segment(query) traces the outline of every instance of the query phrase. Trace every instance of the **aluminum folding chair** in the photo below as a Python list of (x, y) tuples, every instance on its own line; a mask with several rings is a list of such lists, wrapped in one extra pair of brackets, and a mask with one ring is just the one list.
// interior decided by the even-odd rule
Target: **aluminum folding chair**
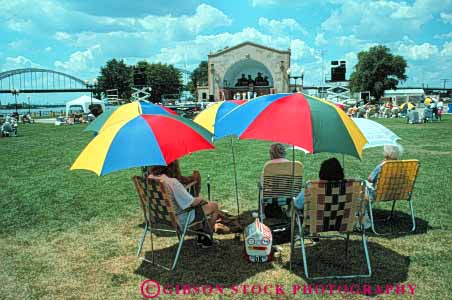
[[(179, 258), (186, 234), (191, 233), (196, 234), (209, 235), (206, 233), (193, 228), (203, 224), (209, 225), (207, 218), (204, 214), (202, 220), (188, 224), (188, 222), (184, 224), (180, 224), (177, 215), (184, 213), (188, 213), (187, 219), (188, 221), (195, 212), (195, 207), (191, 207), (184, 210), (179, 209), (169, 189), (163, 181), (156, 177), (143, 180), (143, 177), (133, 175), (132, 179), (135, 185), (136, 190), (139, 196), (141, 209), (143, 209), (145, 226), (143, 233), (138, 245), (137, 256), (146, 261), (170, 271), (175, 269)], [(171, 266), (165, 266), (156, 262), (154, 250), (154, 244), (153, 233), (156, 231), (168, 232), (177, 234), (179, 242), (175, 256)], [(151, 260), (141, 256), (142, 249), (147, 233), (149, 233), (151, 241)], [(168, 227), (171, 229), (157, 228), (158, 225)]]
[(388, 233), (378, 233), (375, 228), (373, 208), (373, 203), (376, 203), (388, 201), (393, 201), (391, 212), (389, 219), (392, 221), (396, 201), (401, 200), (407, 200), (410, 210), (412, 223), (411, 232), (415, 231), (416, 227), (414, 210), (412, 202), (412, 193), (414, 188), (420, 165), (418, 160), (394, 160), (390, 161), (387, 161), (383, 164), (380, 172), (374, 185), (366, 181), (367, 194), (369, 198), (368, 205), (372, 231), (377, 235), (392, 234), (392, 232)]
[(292, 162), (291, 160), (287, 162), (269, 162), (264, 165), (260, 181), (258, 185), (259, 189), (258, 205), (259, 209), (259, 217), (262, 222), (264, 221), (264, 207), (275, 201), (279, 206), (291, 204), (293, 198), (299, 194), (302, 188), (303, 170), (303, 164), (298, 161)]
[[(305, 188), (304, 206), (303, 211), (297, 211), (292, 205), (291, 238), (291, 243), (290, 266), (292, 269), (293, 254), (295, 250), (295, 230), (299, 233), (301, 245), (301, 251), (305, 276), (310, 279), (343, 278), (370, 277), (372, 273), (370, 260), (367, 245), (367, 240), (364, 227), (362, 223), (364, 213), (363, 180), (348, 179), (341, 181), (326, 181), (320, 180), (307, 182)], [(317, 277), (311, 277), (308, 268), (305, 243), (304, 239), (316, 237), (321, 238), (345, 238), (345, 253), (347, 258), (349, 238), (350, 234), (356, 227), (360, 228), (363, 249), (367, 266), (367, 274), (336, 275)], [(335, 235), (320, 235), (327, 232), (335, 232), (340, 233)]]

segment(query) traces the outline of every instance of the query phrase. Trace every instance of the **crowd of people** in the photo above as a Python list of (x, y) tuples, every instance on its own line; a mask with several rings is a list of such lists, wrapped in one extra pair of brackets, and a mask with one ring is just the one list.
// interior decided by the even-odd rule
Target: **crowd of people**
[[(347, 109), (347, 115), (351, 117), (359, 117), (364, 118), (375, 117), (384, 118), (405, 117), (412, 111), (417, 111), (417, 106), (413, 103), (405, 103), (400, 106), (394, 105), (390, 100), (380, 105), (367, 103), (368, 104), (361, 103), (357, 103), (353, 106)], [(444, 103), (442, 99), (436, 100), (431, 100), (428, 98), (424, 103), (424, 110), (420, 113), (423, 114), (422, 120), (425, 122), (431, 121), (432, 119), (437, 120), (441, 120), (442, 115), (444, 110)]]

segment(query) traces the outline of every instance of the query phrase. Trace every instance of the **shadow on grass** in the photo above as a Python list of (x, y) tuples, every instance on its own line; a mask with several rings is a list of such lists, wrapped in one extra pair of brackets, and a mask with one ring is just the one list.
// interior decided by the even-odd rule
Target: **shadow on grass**
[[(246, 280), (256, 274), (272, 268), (272, 264), (254, 264), (247, 262), (244, 254), (243, 241), (231, 239), (221, 239), (220, 244), (209, 249), (202, 249), (197, 246), (195, 239), (187, 239), (184, 243), (180, 257), (175, 271), (168, 271), (144, 261), (142, 263), (135, 272), (137, 274), (147, 278), (157, 280), (162, 285), (174, 285), (184, 283), (190, 283), (191, 286), (201, 286), (210, 283), (221, 284), (225, 286), (230, 286)], [(175, 242), (172, 246), (155, 251), (155, 256), (160, 264), (169, 265), (176, 252), (177, 246)], [(144, 254), (147, 259), (151, 260), (151, 252), (149, 251)]]
[[(250, 211), (246, 211), (241, 213), (239, 217), (235, 215), (229, 215), (231, 221), (227, 221), (229, 222), (233, 221), (238, 223), (238, 219), (240, 222), (241, 228), (245, 228), (248, 224), (250, 224), (255, 220), (252, 216), (252, 212), (255, 212), (251, 210)], [(159, 237), (172, 237), (176, 234), (174, 233), (173, 233), (162, 231), (155, 230), (157, 228), (168, 230), (172, 230), (173, 228), (172, 227), (159, 225), (154, 225), (153, 229), (154, 229), (154, 234)], [(145, 228), (145, 224), (144, 222), (137, 225), (139, 228), (143, 229)], [(228, 234), (230, 233), (215, 233), (221, 235)], [(231, 226), (230, 224), (226, 224), (227, 226)], [(199, 230), (202, 228), (196, 228)]]
[[(430, 230), (434, 228), (425, 220), (415, 216), (416, 228), (414, 232), (411, 231), (412, 223), (411, 216), (410, 214), (395, 210), (391, 219), (391, 211), (382, 209), (374, 209), (373, 212), (375, 229), (379, 233), (388, 234), (379, 236), (390, 239), (396, 238), (407, 235), (426, 234)], [(366, 232), (369, 236), (375, 236), (371, 229), (366, 230)]]
[[(410, 257), (403, 256), (396, 252), (368, 240), (367, 244), (372, 270), (372, 276), (369, 278), (333, 279), (316, 280), (306, 279), (304, 272), (301, 252), (301, 248), (296, 248), (292, 268), (292, 272), (301, 277), (310, 284), (323, 284), (326, 286), (329, 284), (339, 285), (344, 284), (369, 284), (373, 286), (380, 285), (384, 287), (388, 285), (396, 286), (396, 284), (406, 282), (408, 278), (408, 274), (410, 263)], [(367, 266), (363, 249), (361, 239), (357, 239), (349, 241), (349, 248), (348, 257), (345, 256), (345, 243), (342, 239), (329, 240), (322, 239), (319, 243), (315, 245), (306, 247), (306, 251), (309, 275), (315, 277), (338, 275), (363, 274), (367, 274)], [(284, 266), (289, 269), (289, 262)]]

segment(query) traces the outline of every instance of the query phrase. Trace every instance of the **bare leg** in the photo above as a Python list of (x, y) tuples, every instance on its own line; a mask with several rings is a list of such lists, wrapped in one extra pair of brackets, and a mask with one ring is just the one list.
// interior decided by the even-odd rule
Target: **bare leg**
[(206, 215), (210, 215), (211, 217), (209, 221), (209, 223), (213, 231), (217, 218), (218, 219), (219, 212), (219, 208), (217, 203), (215, 202), (208, 202), (208, 203), (202, 206), (203, 210)]

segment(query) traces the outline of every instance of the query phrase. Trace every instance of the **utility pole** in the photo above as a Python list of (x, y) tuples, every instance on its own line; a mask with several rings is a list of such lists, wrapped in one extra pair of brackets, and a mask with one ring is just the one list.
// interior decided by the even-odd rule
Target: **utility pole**
[(327, 51), (322, 49), (321, 52), (322, 63), (321, 74), (322, 78), (321, 76), (321, 99), (323, 95), (323, 88), (325, 83), (324, 68), (324, 56), (326, 52)]
[(441, 79), (439, 80), (443, 81), (443, 89), (447, 88), (446, 87), (446, 82), (448, 82), (452, 80), (450, 79)]

